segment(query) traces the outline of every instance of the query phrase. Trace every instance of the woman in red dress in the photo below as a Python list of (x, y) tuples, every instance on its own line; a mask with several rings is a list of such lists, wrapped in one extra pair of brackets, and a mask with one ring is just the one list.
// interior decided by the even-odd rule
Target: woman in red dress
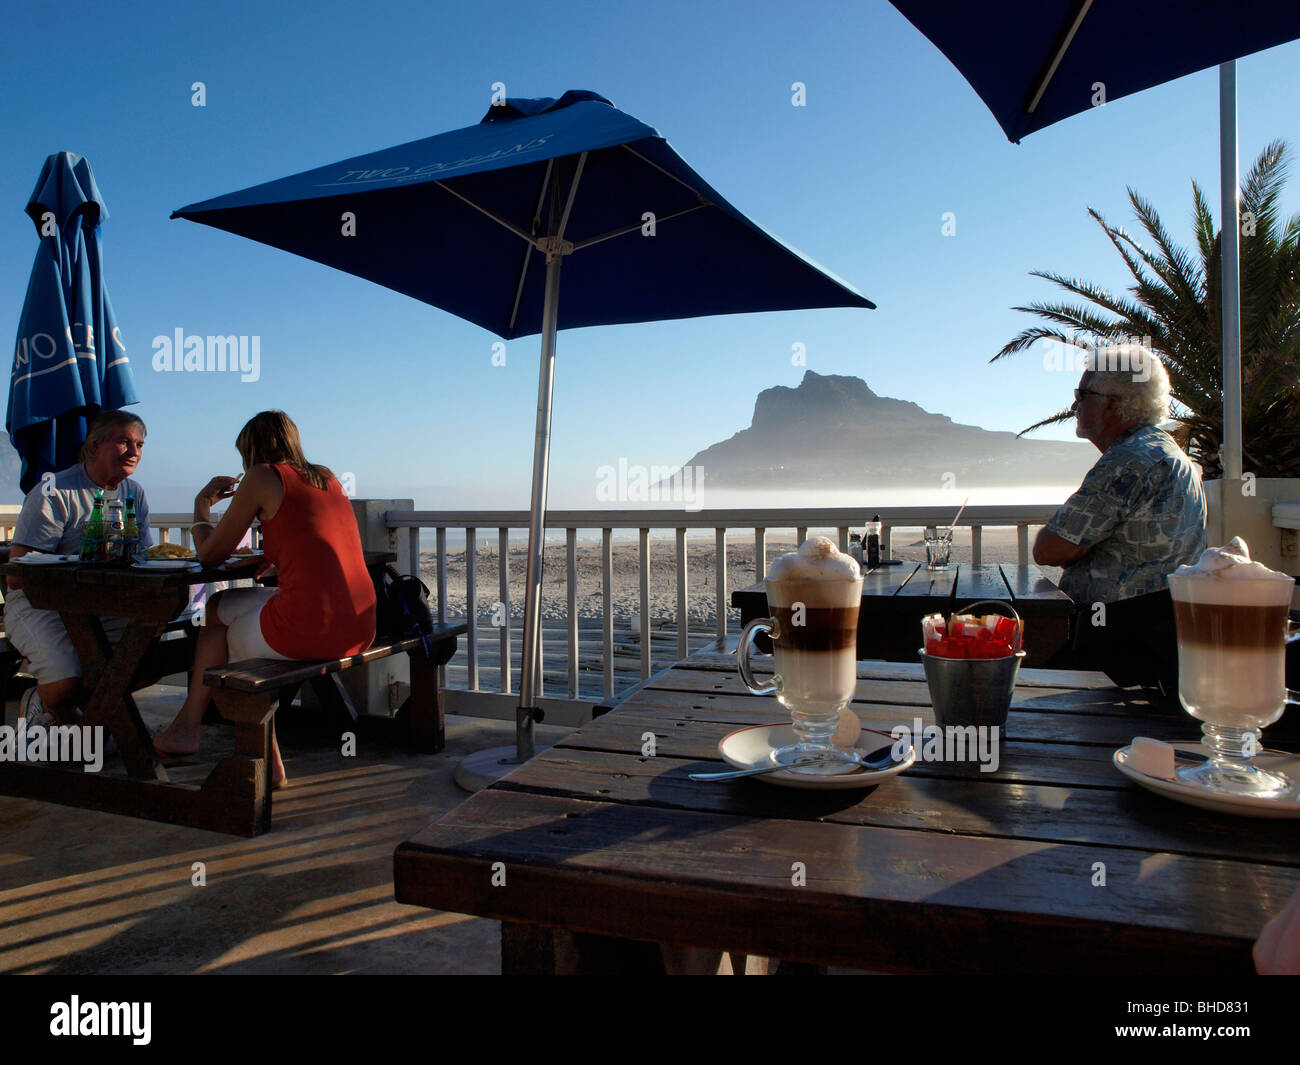
[[(241, 478), (215, 476), (196, 497), (193, 533), (200, 563), (217, 566), (233, 552), (256, 518), (260, 520), (265, 554), (257, 575), (277, 568), (279, 588), (230, 589), (212, 596), (198, 638), (188, 696), (176, 719), (154, 741), (161, 755), (183, 755), (198, 752), (200, 723), (212, 693), (201, 681), (204, 669), (252, 658), (307, 660), (343, 657), (368, 649), (375, 636), (375, 596), (352, 507), (331, 470), (306, 461), (296, 425), (282, 411), (263, 411), (243, 426), (236, 443), (246, 474)], [(284, 765), (272, 730), (271, 785), (278, 787), (285, 781)], [(218, 525), (211, 522), (211, 505), (226, 497), (232, 500)]]

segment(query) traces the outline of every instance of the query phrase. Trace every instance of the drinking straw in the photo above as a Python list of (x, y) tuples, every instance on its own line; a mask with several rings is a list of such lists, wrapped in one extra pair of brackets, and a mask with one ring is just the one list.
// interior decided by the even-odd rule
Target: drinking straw
[(949, 532), (944, 539), (950, 542), (952, 538), (956, 526), (969, 500), (968, 496), (959, 509), (950, 526)]

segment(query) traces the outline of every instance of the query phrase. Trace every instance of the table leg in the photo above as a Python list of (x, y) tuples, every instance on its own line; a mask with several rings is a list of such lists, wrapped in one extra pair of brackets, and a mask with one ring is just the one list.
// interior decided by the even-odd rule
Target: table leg
[(154, 638), (164, 630), (165, 623), (136, 620), (130, 622), (115, 648), (110, 648), (99, 619), (96, 615), (65, 612), (61, 615), (83, 667), (83, 679), (91, 690), (83, 721), (85, 725), (106, 727), (114, 738), (129, 774), (144, 779), (168, 780), (166, 771), (158, 762), (148, 731), (131, 696), (131, 683)]

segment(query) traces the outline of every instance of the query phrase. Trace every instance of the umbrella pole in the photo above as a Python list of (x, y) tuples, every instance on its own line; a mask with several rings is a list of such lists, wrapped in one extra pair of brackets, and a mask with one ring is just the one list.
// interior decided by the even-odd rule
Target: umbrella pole
[(517, 761), (525, 761), (534, 755), (534, 722), (542, 717), (541, 709), (535, 705), (540, 684), (540, 607), (548, 472), (560, 275), (563, 256), (557, 249), (548, 252), (543, 315), (542, 344), (541, 349), (527, 565), (523, 647), (519, 705), (516, 720)]
[(1221, 260), (1223, 405), (1222, 414), (1222, 530), (1220, 543), (1230, 538), (1232, 509), (1242, 478), (1242, 430), (1239, 236), (1240, 232), (1235, 63), (1230, 61), (1220, 65)]

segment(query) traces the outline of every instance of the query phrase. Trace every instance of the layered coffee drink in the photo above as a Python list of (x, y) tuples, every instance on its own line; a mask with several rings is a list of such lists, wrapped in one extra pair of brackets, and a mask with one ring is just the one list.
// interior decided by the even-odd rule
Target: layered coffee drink
[[(840, 552), (828, 537), (809, 538), (798, 550), (775, 559), (764, 582), (772, 618), (748, 623), (740, 645), (741, 675), (749, 689), (760, 695), (775, 691), (780, 702), (790, 710), (797, 743), (776, 752), (777, 761), (796, 761), (820, 753), (827, 753), (839, 720), (840, 710), (849, 704), (855, 690), (858, 616), (863, 582), (856, 560)], [(749, 675), (747, 652), (753, 636), (762, 630), (771, 633), (776, 670), (773, 687), (758, 688)]]
[(1279, 719), (1285, 706), (1285, 642), (1288, 617), (1295, 585), (1294, 579), (1250, 560), (1248, 546), (1237, 537), (1225, 547), (1208, 549), (1194, 566), (1181, 566), (1169, 579), (1174, 605), (1179, 647), (1179, 696), (1188, 712), (1200, 720), (1228, 728), (1259, 729)]
[(856, 561), (838, 551), (830, 538), (818, 537), (806, 541), (797, 552), (780, 556), (773, 562), (765, 582), (769, 607), (777, 624), (771, 633), (780, 685), (778, 699), (790, 709), (837, 716), (839, 708), (851, 699), (856, 683), (856, 654), (858, 617), (861, 598), (861, 578)]

